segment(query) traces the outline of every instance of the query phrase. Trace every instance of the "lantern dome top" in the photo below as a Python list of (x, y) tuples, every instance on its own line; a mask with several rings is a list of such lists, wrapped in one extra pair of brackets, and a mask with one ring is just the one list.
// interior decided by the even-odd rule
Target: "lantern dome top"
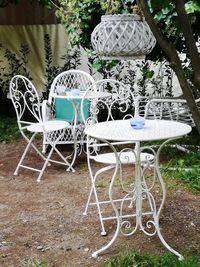
[(123, 59), (144, 58), (144, 56), (150, 53), (156, 44), (156, 40), (147, 23), (140, 15), (134, 14), (116, 14), (112, 15), (103, 15), (99, 24), (95, 28), (91, 36), (91, 41), (93, 48), (99, 56), (108, 59)]

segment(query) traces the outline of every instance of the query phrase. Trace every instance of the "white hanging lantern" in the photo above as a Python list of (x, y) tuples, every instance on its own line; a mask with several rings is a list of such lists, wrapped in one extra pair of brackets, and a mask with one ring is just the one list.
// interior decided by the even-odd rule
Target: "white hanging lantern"
[(101, 17), (101, 23), (97, 25), (92, 33), (91, 37), (91, 41), (93, 48), (99, 56), (105, 59), (125, 59), (144, 58), (144, 56), (150, 53), (156, 44), (156, 40), (147, 23), (140, 15), (134, 14), (121, 14), (117, 15), (105, 15)]

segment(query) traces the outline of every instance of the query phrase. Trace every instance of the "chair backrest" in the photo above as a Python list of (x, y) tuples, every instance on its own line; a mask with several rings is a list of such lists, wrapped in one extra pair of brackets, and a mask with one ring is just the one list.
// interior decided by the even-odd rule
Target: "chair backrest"
[[(54, 107), (55, 117), (61, 119), (71, 122), (72, 119), (74, 114), (73, 115), (74, 110), (72, 105), (70, 101), (66, 99), (53, 99), (53, 95), (62, 92), (64, 93), (73, 89), (79, 89), (80, 91), (84, 91), (93, 84), (95, 83), (95, 82), (92, 76), (85, 72), (80, 70), (69, 70), (64, 72), (63, 72), (56, 76), (52, 83), (49, 95), (48, 101), (51, 105), (52, 101), (54, 101), (53, 105)], [(79, 101), (80, 103), (80, 100), (76, 100)]]
[[(83, 97), (81, 103), (81, 114), (82, 118), (86, 125), (104, 121), (122, 119), (126, 119), (134, 117), (135, 111), (135, 101), (134, 96), (129, 87), (121, 82), (111, 79), (103, 79), (105, 80), (100, 80), (96, 82), (88, 88)], [(87, 105), (89, 110), (89, 116), (85, 118), (85, 105)]]
[[(135, 114), (135, 101), (133, 93), (131, 91), (130, 87), (116, 80), (110, 79), (106, 79), (104, 80), (100, 80), (96, 82), (88, 88), (83, 97), (81, 101), (81, 113), (82, 119), (85, 124), (84, 127), (100, 122), (112, 120), (127, 119), (133, 118)], [(108, 146), (108, 143), (99, 142), (93, 138), (87, 137), (87, 141), (86, 143), (88, 163), (90, 165), (89, 161), (90, 157), (92, 159), (94, 155), (104, 153), (104, 148)], [(114, 145), (120, 146), (131, 142), (110, 142)], [(85, 104), (89, 110), (89, 116), (85, 118)]]
[(16, 75), (11, 79), (10, 84), (9, 91), (10, 89), (10, 97), (14, 106), (16, 112), (18, 125), (21, 128), (23, 124), (30, 124), (34, 122), (42, 122), (41, 109), (39, 97), (37, 92), (34, 86), (31, 81), (27, 78), (21, 75)]
[[(145, 110), (145, 118), (148, 119), (160, 119), (173, 120), (188, 124), (192, 127), (194, 127), (195, 126), (193, 118), (189, 108), (185, 99), (175, 99), (177, 98), (171, 99), (166, 98), (162, 99), (152, 99), (147, 102)], [(196, 99), (196, 103), (200, 111), (200, 99)]]

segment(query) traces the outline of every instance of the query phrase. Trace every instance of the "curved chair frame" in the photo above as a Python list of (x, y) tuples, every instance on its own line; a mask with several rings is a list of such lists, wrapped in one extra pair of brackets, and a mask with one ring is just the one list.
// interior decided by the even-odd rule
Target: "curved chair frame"
[[(162, 119), (173, 120), (185, 123), (191, 126), (192, 127), (196, 126), (195, 125), (193, 118), (186, 101), (185, 99), (179, 99), (173, 98), (175, 99), (165, 98), (154, 98), (147, 101), (147, 103), (145, 109), (145, 117), (151, 119)], [(200, 111), (200, 98), (195, 101)]]
[[(95, 82), (92, 76), (85, 72), (81, 70), (69, 70), (61, 73), (55, 77), (51, 86), (49, 95), (48, 100), (46, 103), (46, 110), (50, 113), (50, 117), (54, 117), (54, 119), (61, 119), (66, 120), (65, 116), (62, 118), (57, 118), (56, 113), (55, 106), (56, 100), (55, 96), (60, 93), (65, 95), (67, 91), (74, 89), (79, 89), (81, 92), (87, 90), (87, 88)], [(73, 145), (74, 147), (71, 157), (71, 164), (73, 167), (77, 154), (81, 154), (85, 140), (83, 136), (84, 124), (80, 121), (78, 121), (77, 117), (77, 113), (79, 114), (80, 107), (79, 103), (73, 103), (73, 101), (65, 99), (61, 101), (67, 101), (73, 107), (73, 111), (72, 118), (68, 122), (70, 123), (70, 127), (68, 127), (63, 136), (59, 139), (58, 144), (62, 144)], [(48, 144), (48, 139), (44, 136), (43, 147), (43, 151), (45, 151)], [(49, 139), (53, 138), (54, 140), (55, 136), (49, 136)], [(49, 111), (48, 104), (52, 107)], [(63, 90), (60, 92), (59, 90)], [(66, 114), (67, 116), (67, 109)]]
[[(98, 80), (95, 84), (91, 85), (85, 93), (81, 102), (81, 113), (86, 127), (93, 124), (103, 121), (122, 119), (130, 119), (139, 113), (135, 108), (136, 104), (134, 96), (129, 87), (121, 82), (112, 79)], [(97, 186), (96, 186), (98, 178), (104, 173), (111, 171), (115, 171), (116, 161), (116, 155), (113, 153), (109, 153), (104, 149), (109, 147), (107, 143), (99, 142), (95, 139), (87, 135), (87, 159), (91, 182), (91, 186), (89, 194), (84, 213), (82, 214), (86, 215), (88, 211), (89, 206), (96, 205), (97, 208), (101, 226), (101, 235), (107, 235), (104, 224), (104, 221), (114, 219), (113, 216), (105, 216), (102, 210), (102, 205), (111, 203), (107, 200), (100, 200), (97, 190)], [(136, 142), (124, 142), (121, 141), (117, 142), (110, 142), (117, 150), (120, 163), (120, 169), (119, 174), (122, 187), (124, 190), (122, 165), (129, 164), (135, 165), (135, 154), (128, 149), (124, 149), (125, 144), (126, 145), (134, 144)], [(143, 165), (146, 166), (154, 160), (154, 156), (148, 153), (141, 153), (141, 160)], [(84, 106), (85, 100), (86, 98), (89, 102), (88, 106), (90, 115), (86, 119), (84, 116)], [(105, 165), (98, 170), (94, 166), (94, 161)], [(120, 198), (114, 201), (120, 203), (124, 200)], [(127, 199), (131, 203), (132, 199)], [(94, 202), (92, 202), (92, 198), (94, 198)]]
[[(64, 156), (60, 152), (56, 147), (58, 142), (64, 133), (65, 130), (69, 127), (69, 123), (60, 120), (56, 121), (46, 121), (42, 114), (41, 109), (41, 105), (38, 94), (33, 84), (25, 77), (21, 75), (16, 75), (11, 79), (10, 86), (10, 96), (16, 112), (18, 126), (21, 133), (27, 143), (26, 147), (14, 173), (16, 176), (20, 168), (29, 169), (40, 173), (39, 174), (37, 179), (38, 183), (40, 181), (45, 169), (50, 162), (58, 163), (67, 166), (69, 170), (73, 170), (70, 164)], [(43, 154), (34, 142), (35, 139), (38, 134), (42, 134), (48, 137), (48, 135), (53, 133), (58, 137), (53, 140), (48, 139), (50, 147), (51, 147), (49, 151), (46, 155)], [(33, 148), (37, 154), (41, 157), (44, 162), (41, 169), (31, 167), (24, 164), (24, 161), (30, 148)], [(55, 150), (61, 160), (61, 161), (52, 159), (52, 155)]]
[[(191, 127), (195, 127), (195, 124), (192, 115), (185, 99), (179, 98), (153, 98), (149, 100), (147, 100), (147, 103), (145, 107), (145, 115), (144, 115), (146, 119), (161, 119), (172, 120), (184, 123), (190, 125)], [(187, 147), (186, 145), (175, 145), (175, 147), (182, 151), (189, 153), (191, 152)], [(197, 106), (200, 112), (200, 98), (199, 98), (195, 100)]]

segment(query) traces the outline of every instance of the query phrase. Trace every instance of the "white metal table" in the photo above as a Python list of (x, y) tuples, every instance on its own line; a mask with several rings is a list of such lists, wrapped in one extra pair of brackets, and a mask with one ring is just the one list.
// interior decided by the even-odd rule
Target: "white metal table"
[[(97, 257), (102, 252), (109, 248), (116, 239), (120, 231), (126, 236), (129, 236), (139, 230), (150, 236), (157, 234), (164, 246), (170, 251), (179, 257), (180, 261), (184, 257), (171, 247), (164, 239), (160, 231), (159, 220), (160, 213), (166, 198), (166, 188), (159, 169), (159, 155), (162, 148), (166, 143), (172, 140), (183, 136), (187, 134), (191, 131), (191, 127), (185, 124), (173, 121), (163, 120), (146, 120), (145, 125), (143, 129), (133, 129), (130, 125), (129, 120), (116, 120), (114, 121), (109, 121), (95, 124), (86, 128), (85, 133), (89, 136), (109, 144), (113, 141), (126, 141), (135, 142), (135, 148), (132, 150), (136, 157), (135, 166), (135, 173), (133, 179), (133, 190), (124, 196), (125, 199), (132, 194), (132, 198), (135, 203), (135, 210), (133, 211), (135, 218), (135, 226), (131, 229), (129, 220), (122, 221), (122, 211), (118, 210), (112, 196), (113, 186), (116, 176), (117, 170), (114, 174), (109, 185), (109, 198), (116, 215), (117, 225), (115, 232), (111, 240), (104, 246), (92, 254), (93, 257)], [(156, 152), (150, 145), (149, 148), (155, 156), (154, 169), (155, 167), (156, 176), (160, 184), (161, 196), (160, 205), (157, 207), (155, 198), (152, 192), (152, 187), (148, 187), (141, 169), (140, 153), (148, 147), (141, 147), (141, 142), (146, 141), (154, 141), (157, 140), (164, 140), (164, 141)], [(146, 228), (143, 224), (143, 216), (147, 215), (147, 214), (143, 206), (144, 198), (148, 201), (150, 209), (149, 215), (151, 215), (151, 219), (146, 222)], [(119, 154), (114, 150), (116, 158), (116, 168), (119, 168), (120, 161), (119, 160)], [(147, 229), (155, 229), (149, 233)], [(125, 227), (125, 231), (121, 229)], [(109, 146), (114, 149), (112, 145)]]

